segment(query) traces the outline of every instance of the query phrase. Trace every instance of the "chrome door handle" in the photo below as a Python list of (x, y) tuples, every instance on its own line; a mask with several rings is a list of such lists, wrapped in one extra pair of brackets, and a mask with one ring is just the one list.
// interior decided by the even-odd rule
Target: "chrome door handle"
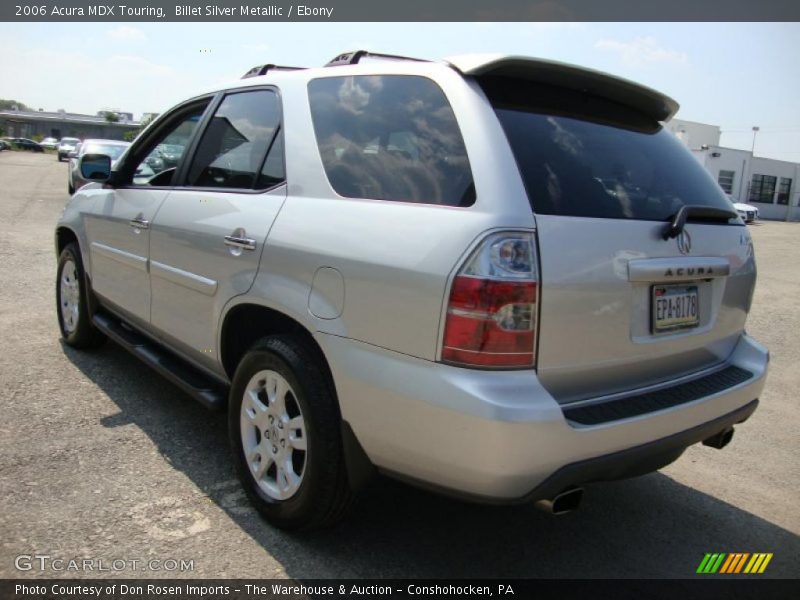
[(137, 217), (130, 220), (129, 223), (130, 226), (136, 229), (149, 229), (150, 222), (142, 218)]
[(242, 237), (231, 235), (226, 235), (224, 238), (225, 245), (232, 247), (253, 251), (256, 247), (256, 240), (251, 238)]

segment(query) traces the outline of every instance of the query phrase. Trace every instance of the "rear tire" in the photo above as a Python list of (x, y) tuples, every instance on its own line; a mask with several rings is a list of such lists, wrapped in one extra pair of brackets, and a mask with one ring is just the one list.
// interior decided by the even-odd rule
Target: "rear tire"
[(88, 306), (88, 292), (81, 257), (78, 245), (73, 242), (66, 246), (59, 257), (57, 269), (56, 288), (57, 314), (62, 337), (67, 345), (81, 349), (86, 349), (98, 347), (106, 341), (106, 336), (92, 324)]
[(316, 352), (295, 336), (277, 335), (263, 338), (243, 357), (234, 375), (229, 398), (229, 435), (237, 473), (251, 502), (263, 517), (277, 527), (289, 530), (314, 529), (333, 525), (343, 518), (353, 499), (353, 493), (348, 482), (341, 437), (341, 418), (334, 390)]

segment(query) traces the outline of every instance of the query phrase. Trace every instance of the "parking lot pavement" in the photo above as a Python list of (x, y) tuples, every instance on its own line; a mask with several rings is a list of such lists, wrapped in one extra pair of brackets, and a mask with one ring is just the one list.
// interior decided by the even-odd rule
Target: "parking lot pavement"
[[(380, 478), (367, 490), (350, 519), (336, 529), (311, 535), (288, 535), (268, 526), (249, 507), (235, 480), (227, 448), (224, 416), (210, 413), (113, 344), (91, 353), (77, 352), (60, 344), (54, 308), (55, 261), (52, 230), (66, 199), (66, 166), (51, 156), (6, 152), (0, 154), (0, 376), (3, 412), (0, 429), (0, 576), (109, 576), (116, 572), (17, 571), (14, 560), (21, 555), (101, 559), (108, 569), (114, 559), (128, 561), (120, 576), (283, 577), (691, 577), (705, 552), (774, 552), (765, 576), (800, 576), (800, 450), (797, 437), (800, 345), (800, 224), (766, 223), (751, 226), (759, 262), (759, 280), (748, 331), (772, 349), (771, 373), (759, 409), (722, 452), (697, 445), (664, 471), (634, 480), (588, 486), (581, 511), (561, 517), (551, 517), (529, 506), (498, 508), (459, 503)], [(173, 563), (152, 563), (153, 571), (132, 570), (132, 560), (193, 561), (193, 571), (166, 571)]]

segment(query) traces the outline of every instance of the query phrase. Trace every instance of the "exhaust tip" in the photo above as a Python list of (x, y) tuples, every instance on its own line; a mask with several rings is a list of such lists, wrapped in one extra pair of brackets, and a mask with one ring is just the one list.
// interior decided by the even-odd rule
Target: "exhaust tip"
[(718, 449), (722, 449), (729, 444), (733, 437), (734, 432), (734, 428), (728, 428), (702, 441), (703, 445)]
[(566, 514), (575, 510), (579, 507), (583, 494), (583, 488), (575, 487), (566, 490), (549, 499), (542, 499), (535, 502), (535, 506), (539, 509), (554, 515)]

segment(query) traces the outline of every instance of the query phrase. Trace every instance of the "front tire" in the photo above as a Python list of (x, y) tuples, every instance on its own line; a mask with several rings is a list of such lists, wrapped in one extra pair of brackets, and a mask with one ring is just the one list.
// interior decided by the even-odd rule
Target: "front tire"
[(58, 261), (56, 285), (57, 314), (62, 337), (67, 345), (81, 349), (86, 349), (100, 346), (106, 339), (105, 335), (93, 326), (88, 307), (88, 292), (80, 252), (77, 244), (73, 242), (67, 245), (62, 251)]
[(341, 436), (341, 418), (332, 385), (318, 355), (299, 338), (287, 335), (264, 337), (241, 360), (232, 383), (229, 401), (229, 434), (237, 473), (250, 500), (261, 515), (274, 525), (287, 530), (313, 529), (332, 525), (342, 519), (354, 496), (347, 478)]

